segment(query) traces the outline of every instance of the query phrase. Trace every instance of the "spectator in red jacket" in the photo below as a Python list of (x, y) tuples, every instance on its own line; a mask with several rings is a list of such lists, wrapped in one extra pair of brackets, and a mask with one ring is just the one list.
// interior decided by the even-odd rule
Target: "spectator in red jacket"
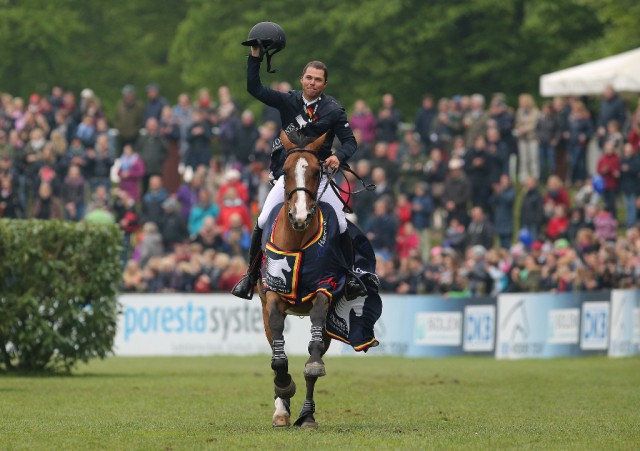
[(604, 178), (604, 187), (603, 196), (605, 204), (605, 208), (611, 212), (615, 212), (616, 204), (616, 197), (618, 192), (621, 172), (620, 171), (621, 160), (616, 150), (616, 142), (613, 140), (607, 140), (604, 145), (602, 156), (599, 159), (597, 165), (597, 172)]
[(223, 199), (220, 207), (220, 211), (217, 220), (222, 233), (226, 233), (232, 225), (231, 216), (235, 213), (239, 214), (242, 219), (242, 223), (246, 226), (247, 229), (251, 230), (253, 226), (251, 216), (246, 202), (240, 198), (235, 187), (229, 186), (225, 191)]
[(225, 194), (227, 190), (233, 187), (236, 191), (239, 198), (246, 204), (248, 204), (249, 196), (249, 192), (247, 186), (241, 182), (241, 176), (240, 172), (236, 169), (231, 169), (226, 172), (225, 177), (226, 181), (222, 184), (217, 194), (217, 202), (220, 206), (222, 204)]
[(566, 208), (562, 205), (556, 205), (554, 209), (554, 213), (553, 217), (549, 220), (546, 232), (548, 237), (552, 240), (554, 240), (565, 237), (569, 224), (569, 219)]
[(401, 260), (405, 260), (412, 256), (420, 255), (420, 239), (412, 222), (410, 221), (405, 223), (400, 227), (396, 241), (396, 256)]
[(566, 213), (570, 208), (570, 197), (567, 191), (564, 187), (561, 178), (556, 175), (552, 175), (548, 180), (547, 185), (547, 191), (543, 198), (545, 215), (548, 219), (555, 215), (555, 207), (559, 205), (563, 206)]

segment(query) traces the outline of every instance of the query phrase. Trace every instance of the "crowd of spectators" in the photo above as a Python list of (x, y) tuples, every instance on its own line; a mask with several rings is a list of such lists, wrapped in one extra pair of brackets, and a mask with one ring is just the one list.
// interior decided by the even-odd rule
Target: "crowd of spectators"
[[(494, 94), (487, 103), (480, 93), (436, 99), (426, 94), (414, 117), (403, 118), (390, 92), (382, 96), (380, 110), (372, 112), (366, 100), (357, 100), (347, 114), (360, 148), (350, 164), (360, 179), (378, 188), (345, 199), (354, 212), (348, 217), (363, 229), (375, 250), (382, 292), (439, 294), (468, 296), (523, 291), (573, 291), (636, 286), (640, 278), (640, 230), (637, 225), (640, 202), (640, 107), (632, 112), (614, 90), (607, 87), (595, 109), (586, 98), (554, 98), (539, 105), (529, 93), (520, 95), (516, 106), (510, 107), (504, 94)], [(220, 87), (215, 98), (203, 88), (193, 100), (188, 93), (180, 94), (174, 106), (162, 96), (158, 84), (147, 85), (144, 100), (130, 84), (124, 87), (112, 120), (105, 115), (100, 99), (91, 89), (84, 89), (78, 96), (57, 86), (49, 93), (33, 94), (27, 99), (0, 94), (0, 218), (26, 218), (115, 223), (124, 231), (123, 290), (130, 292), (198, 292), (229, 291), (245, 272), (250, 231), (270, 187), (268, 172), (271, 144), (281, 129), (277, 112), (267, 106), (259, 117), (240, 106), (227, 87)], [(338, 180), (344, 189), (359, 189), (357, 177), (347, 173)], [(598, 150), (595, 171), (590, 171), (587, 158), (590, 144)], [(289, 83), (278, 82), (273, 89), (290, 90)]]

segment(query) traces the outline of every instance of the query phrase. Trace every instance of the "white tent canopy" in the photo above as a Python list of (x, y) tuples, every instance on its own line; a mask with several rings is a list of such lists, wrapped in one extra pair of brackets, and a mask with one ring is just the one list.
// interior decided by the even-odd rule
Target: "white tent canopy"
[(600, 95), (609, 84), (618, 92), (640, 92), (640, 48), (633, 50), (541, 76), (540, 81), (540, 93), (543, 97), (577, 95)]

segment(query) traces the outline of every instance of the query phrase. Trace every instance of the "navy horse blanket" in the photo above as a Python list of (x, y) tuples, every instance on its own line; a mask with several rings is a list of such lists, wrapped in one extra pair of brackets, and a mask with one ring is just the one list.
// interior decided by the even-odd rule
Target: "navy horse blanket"
[(317, 233), (299, 249), (287, 250), (279, 248), (273, 244), (272, 235), (282, 203), (271, 212), (263, 238), (262, 284), (264, 290), (277, 292), (286, 301), (294, 305), (311, 300), (321, 291), (327, 295), (331, 303), (327, 315), (326, 332), (333, 338), (349, 344), (357, 351), (365, 351), (380, 344), (374, 335), (374, 326), (382, 312), (382, 303), (379, 293), (379, 282), (375, 273), (376, 261), (373, 249), (365, 235), (352, 223), (348, 222), (348, 231), (353, 242), (355, 257), (353, 272), (356, 272), (367, 288), (367, 295), (353, 300), (348, 300), (343, 296), (347, 272), (349, 269), (340, 246), (338, 221), (332, 207), (327, 203), (319, 202), (320, 216), (320, 227)]
[(315, 298), (318, 292), (324, 292), (331, 300), (341, 297), (344, 291), (347, 271), (347, 264), (339, 245), (339, 229), (337, 217), (331, 206), (323, 202), (319, 202), (320, 226), (316, 234), (299, 249), (281, 249), (273, 243), (273, 232), (276, 226), (278, 214), (282, 205), (276, 206), (272, 212), (267, 223), (270, 225), (263, 234), (262, 284), (265, 291), (278, 292), (283, 299), (292, 304), (304, 303)]

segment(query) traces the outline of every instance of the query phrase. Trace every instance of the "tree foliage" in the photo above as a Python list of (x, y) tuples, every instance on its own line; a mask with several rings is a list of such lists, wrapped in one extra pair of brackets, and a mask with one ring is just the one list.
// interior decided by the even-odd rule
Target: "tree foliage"
[(562, 0), (354, 0), (350, 2), (327, 0), (318, 7), (307, 7), (293, 0), (275, 2), (206, 0), (113, 0), (109, 2), (87, 2), (83, 0), (0, 0), (0, 36), (2, 40), (0, 72), (4, 91), (25, 96), (35, 91), (47, 92), (54, 83), (76, 91), (90, 86), (103, 100), (110, 113), (124, 84), (131, 83), (141, 88), (152, 80), (161, 83), (163, 94), (173, 102), (179, 92), (229, 85), (236, 97), (246, 105), (258, 105), (246, 94), (244, 77), (246, 48), (239, 46), (251, 27), (259, 21), (275, 21), (282, 25), (288, 36), (287, 48), (273, 59), (278, 74), (262, 76), (265, 83), (283, 79), (295, 84), (305, 63), (313, 58), (326, 62), (330, 69), (330, 92), (348, 106), (357, 98), (366, 98), (375, 108), (382, 93), (392, 92), (406, 115), (413, 114), (421, 95), (427, 91), (439, 96), (476, 92), (487, 94), (500, 91), (513, 98), (521, 92), (537, 92), (540, 74), (640, 46), (640, 32), (634, 21), (640, 14), (640, 3), (629, 0)]

